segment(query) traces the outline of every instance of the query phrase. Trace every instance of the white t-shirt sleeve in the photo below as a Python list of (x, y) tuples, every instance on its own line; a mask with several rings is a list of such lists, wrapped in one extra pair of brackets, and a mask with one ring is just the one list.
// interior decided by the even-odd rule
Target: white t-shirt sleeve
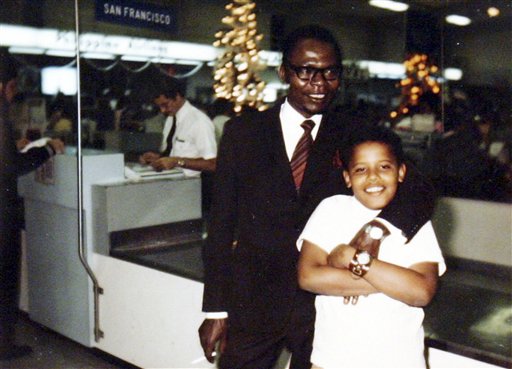
[(340, 225), (341, 220), (339, 216), (340, 209), (343, 205), (339, 201), (342, 196), (333, 196), (322, 201), (317, 207), (310, 217), (303, 231), (297, 241), (297, 249), (301, 250), (304, 240), (308, 240), (321, 248), (327, 252), (329, 252), (339, 244), (339, 235), (334, 231), (341, 226)]
[(433, 262), (438, 263), (440, 277), (446, 270), (446, 265), (431, 222), (430, 221), (425, 224), (411, 240), (410, 242), (402, 246), (402, 248), (404, 255), (404, 259), (408, 267), (414, 264), (424, 262)]

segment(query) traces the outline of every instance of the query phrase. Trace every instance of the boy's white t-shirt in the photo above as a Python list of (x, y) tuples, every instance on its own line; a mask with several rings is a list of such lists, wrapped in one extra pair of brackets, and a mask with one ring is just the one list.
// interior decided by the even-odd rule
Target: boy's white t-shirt
[[(424, 345), (424, 333), (422, 325), (424, 313), (422, 308), (413, 307), (391, 298), (382, 293), (360, 296), (356, 305), (344, 304), (343, 297), (335, 296), (317, 295), (315, 304), (316, 310), (315, 333), (311, 363), (324, 368), (401, 368), (426, 367), (423, 353)], [(304, 240), (310, 241), (329, 253), (339, 244), (348, 244), (363, 225), (378, 216), (379, 210), (372, 210), (365, 207), (353, 196), (337, 195), (323, 200), (313, 213), (297, 242), (297, 246), (300, 251)], [(397, 228), (390, 227), (391, 234), (381, 243), (378, 259), (405, 267), (422, 262), (439, 262), (439, 276), (445, 272), (446, 266), (431, 223), (427, 222), (409, 243), (405, 244), (405, 239)]]

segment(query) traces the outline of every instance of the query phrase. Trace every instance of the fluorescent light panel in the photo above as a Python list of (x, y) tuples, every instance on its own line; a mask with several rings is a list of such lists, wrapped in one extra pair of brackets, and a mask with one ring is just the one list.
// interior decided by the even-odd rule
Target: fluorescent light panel
[(40, 55), (45, 53), (45, 49), (34, 47), (9, 47), (8, 51), (12, 54), (29, 54)]
[(466, 26), (470, 24), (471, 23), (471, 19), (467, 17), (459, 15), (452, 14), (445, 17), (446, 22), (452, 24), (459, 26)]
[(54, 49), (50, 49), (46, 51), (45, 54), (51, 56), (65, 57), (69, 57), (71, 58), (76, 56), (76, 54), (74, 51), (68, 50)]
[(367, 69), (370, 77), (386, 78), (393, 79), (400, 79), (405, 77), (405, 68), (403, 64), (365, 60), (362, 60), (355, 63), (360, 67), (358, 68)]
[(123, 55), (122, 57), (121, 55), (121, 60), (139, 62), (146, 62), (150, 59), (148, 57), (135, 55)]
[(46, 67), (41, 69), (41, 86), (43, 94), (48, 95), (54, 95), (60, 92), (64, 93), (66, 95), (76, 95), (78, 90), (77, 77), (77, 72), (76, 68), (68, 67)]
[(404, 3), (395, 1), (387, 0), (370, 0), (369, 5), (380, 8), (392, 11), (398, 12), (402, 12), (406, 11), (409, 7), (409, 5)]
[(89, 59), (94, 59), (111, 60), (115, 59), (115, 56), (113, 54), (105, 53), (99, 53), (87, 52), (81, 54), (81, 57)]

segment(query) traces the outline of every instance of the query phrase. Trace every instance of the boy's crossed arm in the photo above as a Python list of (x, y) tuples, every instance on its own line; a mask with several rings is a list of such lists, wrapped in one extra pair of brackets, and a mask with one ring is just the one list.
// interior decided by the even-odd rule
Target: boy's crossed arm
[[(368, 240), (363, 240), (366, 224), (359, 233), (355, 236), (350, 245), (340, 244), (329, 254), (321, 248), (308, 240), (304, 240), (298, 267), (299, 283), (300, 287), (311, 292), (318, 294), (351, 297), (381, 292), (392, 298), (413, 306), (424, 306), (429, 303), (436, 291), (438, 276), (438, 264), (431, 262), (418, 263), (406, 268), (377, 259), (380, 242), (375, 243)], [(374, 258), (370, 268), (361, 276), (356, 275), (348, 269), (357, 251), (364, 249)]]

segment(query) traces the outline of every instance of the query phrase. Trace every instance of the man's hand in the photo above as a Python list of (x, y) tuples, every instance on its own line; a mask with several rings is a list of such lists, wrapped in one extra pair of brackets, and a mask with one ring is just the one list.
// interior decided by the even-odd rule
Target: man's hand
[(381, 242), (384, 238), (390, 234), (389, 230), (381, 223), (376, 220), (372, 220), (372, 221), (364, 225), (354, 237), (350, 243), (351, 246), (359, 250), (365, 250), (369, 252), (374, 258), (378, 257)]
[(160, 154), (153, 152), (146, 152), (140, 156), (139, 159), (139, 163), (143, 165), (150, 164), (159, 159), (161, 156)]
[(63, 141), (61, 139), (55, 138), (56, 139), (52, 139), (46, 144), (50, 145), (56, 154), (63, 154), (65, 149), (65, 145)]
[(205, 356), (210, 363), (214, 363), (214, 358), (213, 354), (215, 350), (217, 343), (219, 344), (219, 350), (221, 354), (226, 347), (227, 329), (227, 318), (224, 319), (205, 319), (201, 325), (199, 329), (199, 334), (201, 345), (203, 349)]
[(162, 157), (157, 160), (156, 160), (149, 164), (157, 171), (168, 170), (175, 168), (178, 164), (179, 158), (175, 157)]
[(20, 151), (27, 145), (31, 142), (31, 141), (26, 138), (21, 138), (16, 141), (16, 147), (18, 151)]

